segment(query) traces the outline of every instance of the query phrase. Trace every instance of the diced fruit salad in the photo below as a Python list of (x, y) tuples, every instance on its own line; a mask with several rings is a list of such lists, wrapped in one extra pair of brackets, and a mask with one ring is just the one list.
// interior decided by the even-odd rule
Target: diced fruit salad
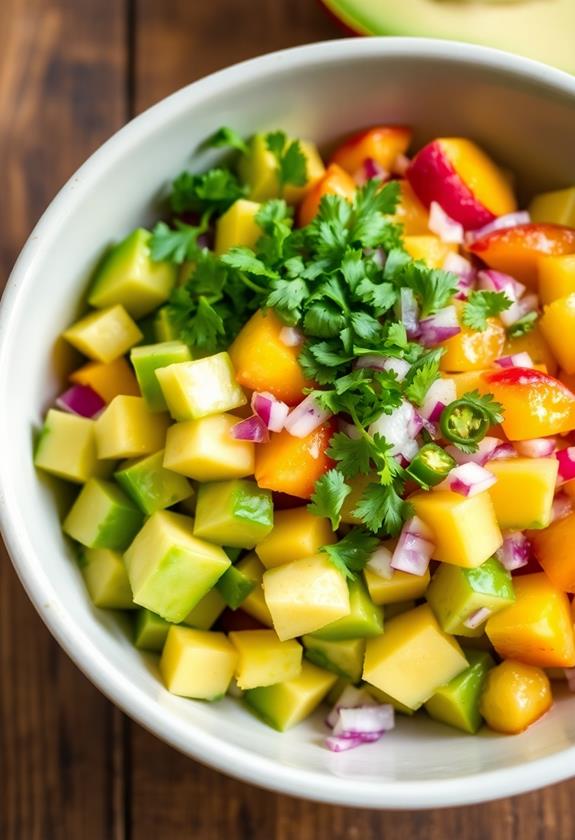
[(151, 232), (137, 228), (106, 253), (86, 294), (90, 310), (62, 336), (86, 358), (46, 416), (35, 450), (36, 467), (79, 486), (79, 493), (63, 523), (63, 532), (75, 542), (88, 593), (97, 607), (133, 611), (135, 647), (160, 654), (159, 669), (167, 690), (183, 697), (215, 701), (229, 692), (268, 725), (282, 731), (298, 723), (326, 700), (332, 704), (326, 745), (335, 752), (375, 741), (394, 726), (394, 715), (423, 711), (439, 722), (473, 734), (485, 723), (497, 732), (519, 733), (552, 706), (551, 679), (575, 690), (574, 604), (575, 561), (575, 187), (537, 196), (528, 210), (518, 210), (510, 177), (468, 138), (439, 138), (414, 153), (407, 127), (378, 126), (351, 137), (324, 159), (314, 144), (276, 131), (245, 140), (230, 128), (221, 128), (207, 143), (224, 149), (224, 163), (203, 173), (183, 172), (171, 185), (167, 211)]

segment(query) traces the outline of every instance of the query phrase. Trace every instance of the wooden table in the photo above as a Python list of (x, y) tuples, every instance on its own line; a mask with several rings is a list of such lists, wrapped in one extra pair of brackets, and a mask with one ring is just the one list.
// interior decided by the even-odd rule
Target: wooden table
[[(0, 837), (4, 840), (216, 840), (293, 840), (374, 840), (406, 836), (414, 840), (571, 840), (575, 835), (575, 781), (522, 797), (470, 808), (416, 813), (383, 813), (328, 807), (269, 793), (227, 778), (180, 755), (128, 720), (98, 693), (56, 645), (32, 609), (4, 552), (0, 558)], [(339, 30), (312, 0), (0, 0), (0, 168), (3, 192), (0, 233), (0, 278), (5, 278), (33, 223), (69, 175), (104, 140), (130, 118), (171, 91), (215, 69), (263, 52), (340, 35)]]

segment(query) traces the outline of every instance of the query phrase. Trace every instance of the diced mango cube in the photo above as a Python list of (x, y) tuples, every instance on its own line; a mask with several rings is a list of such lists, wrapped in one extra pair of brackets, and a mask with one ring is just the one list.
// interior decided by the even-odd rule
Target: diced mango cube
[(544, 667), (562, 667), (569, 668), (575, 666), (575, 646), (573, 624), (570, 614), (568, 597), (553, 584), (543, 572), (516, 577), (514, 583), (516, 601), (489, 619), (486, 626), (487, 635), (499, 655), (506, 659), (516, 659), (523, 663)]
[(543, 193), (536, 196), (532, 201), (529, 207), (529, 212), (533, 222), (539, 222), (565, 225), (569, 227), (575, 227), (575, 187), (571, 187), (565, 189)]
[(36, 443), (34, 461), (36, 467), (71, 482), (82, 483), (93, 477), (106, 477), (113, 468), (113, 463), (98, 460), (94, 420), (51, 409), (48, 413), (43, 427)]
[(217, 354), (194, 361), (175, 364), (158, 370), (156, 374), (172, 417), (178, 421), (195, 419), (232, 410), (246, 404), (247, 398), (238, 384), (230, 356), (225, 352)]
[(215, 245), (216, 254), (221, 255), (233, 247), (244, 247), (253, 248), (263, 233), (255, 218), (262, 204), (244, 199), (238, 199), (231, 206), (218, 220), (216, 224)]
[(482, 331), (477, 331), (462, 325), (461, 332), (445, 341), (440, 345), (445, 351), (441, 359), (440, 366), (442, 371), (458, 372), (479, 371), (491, 367), (496, 359), (502, 355), (506, 339), (506, 332), (499, 320), (490, 317), (487, 322), (487, 327)]
[[(529, 354), (535, 365), (544, 365), (547, 371), (550, 375), (555, 376), (558, 368), (557, 362), (552, 352), (537, 323), (530, 331), (521, 336), (508, 338), (504, 347), (502, 355), (512, 355), (524, 352)], [(481, 390), (478, 384), (476, 387)]]
[(103, 608), (116, 609), (130, 609), (135, 608), (126, 568), (121, 553), (108, 549), (86, 549), (82, 552), (81, 563), (81, 571), (91, 599), (95, 606)]
[(118, 396), (113, 400), (96, 420), (95, 432), (99, 458), (132, 458), (157, 452), (163, 448), (169, 421), (165, 414), (153, 414), (149, 412), (142, 397)]
[(117, 395), (140, 396), (140, 391), (134, 374), (125, 358), (122, 356), (107, 364), (99, 362), (90, 362), (72, 373), (69, 378), (71, 382), (88, 386), (101, 396), (107, 403), (111, 402)]
[(229, 414), (216, 414), (207, 417), (176, 423), (168, 429), (164, 464), (166, 468), (199, 481), (217, 481), (227, 479), (246, 477), (253, 474), (255, 463), (255, 444), (249, 441), (237, 440), (232, 436), (232, 428), (239, 422), (239, 418)]
[(197, 603), (183, 620), (183, 623), (196, 629), (209, 630), (226, 608), (225, 602), (215, 587), (213, 588)]
[(457, 246), (451, 243), (445, 243), (439, 237), (432, 235), (408, 235), (404, 237), (404, 248), (411, 257), (416, 260), (422, 260), (429, 268), (442, 268), (443, 265), (448, 255), (457, 251)]
[(125, 353), (142, 339), (142, 334), (138, 327), (122, 306), (118, 305), (106, 309), (92, 312), (64, 332), (63, 336), (68, 342), (82, 353), (90, 358), (103, 363), (110, 363)]
[(565, 255), (544, 255), (538, 258), (539, 295), (543, 304), (549, 304), (554, 301), (575, 293), (575, 254)]
[(234, 673), (238, 656), (236, 650), (223, 633), (197, 630), (185, 627), (172, 626), (169, 631), (160, 662), (160, 670), (167, 689), (174, 694), (195, 699), (214, 700), (218, 699), (226, 693)]
[[(374, 604), (381, 605), (394, 604), (422, 597), (430, 583), (430, 574), (428, 569), (422, 576), (411, 574), (394, 569), (391, 578), (384, 578), (366, 567), (364, 573), (366, 584), (371, 598)], [(385, 615), (387, 616), (387, 609)]]
[(142, 525), (143, 515), (134, 504), (116, 484), (91, 478), (83, 487), (63, 523), (63, 532), (87, 548), (105, 548), (121, 551), (127, 547)]
[(266, 569), (309, 557), (315, 554), (325, 545), (334, 543), (337, 538), (328, 519), (316, 516), (310, 513), (306, 507), (301, 507), (275, 512), (274, 517), (274, 527), (268, 536), (256, 546), (256, 552)]
[(229, 637), (238, 654), (238, 660), (236, 668), (236, 679), (238, 687), (244, 690), (271, 685), (298, 677), (301, 671), (303, 649), (296, 640), (280, 641), (274, 630), (246, 630), (230, 632)]
[(267, 570), (263, 577), (264, 596), (273, 620), (274, 627), (281, 641), (316, 631), (330, 623), (349, 614), (350, 610), (348, 586), (342, 574), (335, 567), (326, 554), (319, 554), (312, 557), (296, 561)]
[(553, 502), (558, 471), (558, 462), (555, 457), (549, 458), (514, 458), (487, 462), (486, 467), (498, 480), (488, 491), (494, 506), (496, 518), (501, 530), (519, 530), (544, 528), (549, 524)]
[(150, 412), (162, 412), (167, 410), (167, 405), (159, 382), (156, 375), (157, 370), (170, 365), (193, 360), (189, 347), (181, 341), (171, 341), (154, 344), (141, 345), (132, 349), (130, 356), (142, 395)]
[(271, 614), (265, 600), (262, 582), (265, 568), (261, 563), (256, 553), (252, 552), (244, 557), (237, 563), (236, 568), (244, 574), (254, 582), (254, 588), (243, 601), (240, 608), (246, 613), (268, 627), (273, 627), (273, 622)]
[(482, 383), (482, 376), (484, 371), (480, 370), (473, 370), (462, 372), (449, 374), (449, 378), (452, 379), (455, 384), (457, 398), (461, 398), (464, 394), (478, 389)]
[(575, 334), (575, 292), (565, 297), (554, 301), (544, 308), (544, 313), (540, 320), (540, 328), (561, 368), (569, 374), (575, 373), (575, 343), (572, 338)]
[(515, 734), (523, 731), (539, 718), (551, 707), (553, 700), (549, 680), (544, 671), (539, 668), (511, 660), (506, 660), (491, 670), (487, 676), (480, 704), (480, 711), (491, 729), (507, 734)]
[(575, 593), (575, 512), (563, 518), (555, 521), (544, 530), (531, 534), (530, 537), (536, 557), (549, 578), (556, 587), (565, 592)]
[(430, 493), (426, 492), (414, 495), (409, 499), (416, 513), (433, 532), (435, 548), (433, 558), (440, 561), (469, 568), (480, 566), (486, 560), (502, 545), (503, 539), (495, 517), (495, 512), (489, 494), (485, 492), (467, 497), (448, 491), (439, 490)]

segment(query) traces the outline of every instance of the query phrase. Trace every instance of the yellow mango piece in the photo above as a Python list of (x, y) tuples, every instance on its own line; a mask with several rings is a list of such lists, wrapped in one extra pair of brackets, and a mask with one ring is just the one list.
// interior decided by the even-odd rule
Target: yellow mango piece
[(188, 614), (184, 619), (182, 623), (194, 628), (202, 630), (209, 630), (223, 612), (226, 607), (225, 602), (217, 589), (212, 588), (196, 605)]
[(486, 633), (498, 654), (505, 659), (515, 659), (523, 663), (543, 667), (559, 667), (570, 668), (575, 665), (575, 644), (573, 623), (568, 596), (554, 586), (543, 572), (514, 577), (515, 602), (488, 619), (486, 626)]
[(215, 235), (215, 253), (221, 255), (233, 247), (244, 247), (253, 248), (263, 233), (256, 221), (256, 216), (262, 204), (244, 199), (238, 199), (231, 206), (217, 221)]
[(255, 444), (248, 441), (236, 440), (232, 435), (232, 427), (239, 422), (239, 418), (228, 414), (219, 414), (174, 424), (167, 431), (164, 466), (168, 469), (202, 482), (246, 477), (253, 474), (255, 462)]
[(260, 543), (256, 546), (255, 551), (266, 569), (309, 557), (317, 553), (322, 546), (334, 543), (337, 538), (332, 529), (329, 520), (312, 515), (305, 506), (288, 510), (279, 511), (274, 513), (274, 527), (270, 534)]
[(263, 576), (263, 584), (265, 600), (272, 617), (274, 628), (282, 641), (316, 631), (350, 613), (349, 592), (345, 578), (335, 567), (326, 554), (319, 554), (312, 557), (296, 561), (267, 570)]
[(455, 638), (443, 632), (428, 605), (423, 605), (392, 619), (386, 624), (385, 633), (381, 636), (367, 640), (363, 679), (410, 709), (416, 709), (430, 698), (437, 689), (448, 682), (468, 667), (466, 658)]
[[(487, 322), (487, 327), (482, 331), (476, 331), (461, 324), (461, 332), (441, 344), (445, 351), (440, 363), (440, 370), (454, 372), (480, 371), (492, 366), (495, 360), (501, 357), (506, 339), (506, 332), (500, 321), (491, 317)], [(460, 313), (462, 308), (459, 304), (458, 309)]]
[(98, 460), (95, 431), (95, 421), (53, 409), (50, 409), (36, 444), (34, 462), (36, 467), (63, 479), (76, 483), (84, 483), (94, 477), (104, 478), (110, 474), (113, 468), (113, 463)]
[(243, 690), (284, 682), (298, 677), (301, 671), (303, 650), (301, 645), (296, 640), (280, 641), (274, 630), (247, 630), (230, 632), (229, 638), (239, 655), (235, 674), (238, 687)]
[(549, 679), (542, 669), (511, 660), (506, 660), (488, 672), (480, 701), (480, 712), (491, 729), (507, 734), (515, 734), (523, 731), (544, 714), (551, 706), (553, 701)]
[(247, 398), (237, 382), (232, 362), (228, 353), (224, 352), (193, 361), (173, 364), (158, 370), (156, 374), (172, 417), (177, 421), (195, 419), (232, 410), (246, 404)]
[(537, 262), (539, 285), (539, 294), (543, 304), (549, 304), (556, 300), (567, 296), (575, 292), (575, 254), (565, 255), (544, 255), (538, 258)]
[(482, 383), (482, 376), (487, 371), (481, 370), (472, 370), (464, 372), (450, 374), (449, 378), (453, 380), (455, 384), (457, 397), (459, 398), (464, 394), (478, 389)]
[(132, 369), (125, 358), (122, 356), (109, 363), (90, 362), (72, 373), (69, 378), (71, 382), (91, 387), (97, 393), (109, 404), (117, 395), (140, 396), (140, 391), (136, 378)]
[(457, 245), (450, 243), (445, 243), (438, 237), (431, 235), (408, 235), (404, 237), (404, 247), (407, 252), (413, 259), (422, 260), (428, 267), (441, 269), (449, 253), (457, 253)]
[(467, 568), (475, 568), (490, 558), (502, 544), (503, 539), (495, 517), (495, 512), (489, 494), (484, 492), (470, 497), (465, 497), (450, 491), (437, 490), (432, 492), (424, 492), (416, 494), (409, 499), (416, 513), (433, 532), (435, 547), (433, 559)]
[(422, 203), (418, 199), (408, 181), (403, 179), (399, 181), (400, 189), (400, 197), (395, 214), (391, 217), (393, 221), (403, 226), (404, 236), (410, 236), (429, 235), (429, 215), (428, 211)]
[(238, 657), (236, 650), (223, 633), (204, 631), (174, 625), (170, 627), (160, 661), (160, 671), (167, 689), (173, 694), (196, 699), (215, 700), (223, 696), (229, 687), (236, 665)]
[(62, 334), (64, 339), (86, 356), (97, 361), (108, 363), (123, 355), (144, 337), (136, 324), (120, 304), (109, 308), (93, 312), (76, 323)]
[(552, 223), (575, 227), (575, 187), (571, 187), (566, 189), (543, 193), (535, 197), (528, 208), (533, 222)]
[(575, 292), (568, 296), (554, 301), (544, 308), (544, 313), (540, 320), (540, 328), (561, 368), (569, 374), (575, 373)]
[(536, 366), (544, 365), (546, 370), (550, 375), (555, 376), (558, 368), (557, 362), (551, 350), (547, 341), (542, 334), (538, 323), (529, 332), (524, 335), (513, 338), (508, 338), (503, 349), (502, 355), (511, 355), (523, 352), (527, 352), (529, 354)]
[(169, 421), (165, 414), (149, 413), (143, 397), (117, 396), (106, 408), (95, 422), (95, 434), (99, 458), (130, 458), (155, 453), (163, 448)]
[(236, 566), (239, 570), (255, 583), (254, 588), (243, 601), (241, 605), (241, 609), (263, 624), (269, 627), (273, 627), (273, 622), (271, 614), (265, 600), (262, 582), (263, 576), (265, 569), (255, 552), (251, 552), (239, 561)]
[(497, 482), (488, 491), (494, 506), (496, 518), (501, 530), (517, 530), (546, 528), (550, 521), (558, 470), (558, 462), (555, 457), (548, 458), (515, 458), (488, 462), (486, 468), (497, 478)]
[[(275, 156), (268, 150), (265, 135), (255, 135), (251, 140), (249, 153), (241, 158), (239, 165), (239, 172), (241, 179), (249, 185), (249, 198), (255, 202), (263, 202), (273, 198), (280, 197), (280, 186), (277, 175), (277, 162)], [(307, 177), (305, 185), (301, 187), (290, 184), (285, 186), (282, 197), (290, 204), (297, 204), (315, 183), (320, 180), (325, 172), (325, 168), (316, 146), (311, 142), (300, 140), (300, 147), (306, 160)]]
[[(364, 568), (365, 580), (371, 599), (375, 605), (383, 605), (394, 604), (412, 600), (423, 596), (430, 582), (430, 573), (427, 569), (425, 574), (420, 576), (406, 573), (395, 569), (391, 578), (387, 579), (377, 574), (368, 568)], [(385, 617), (389, 615), (386, 610)]]
[(131, 609), (135, 608), (126, 568), (121, 553), (110, 549), (93, 548), (83, 550), (81, 564), (82, 575), (92, 601), (94, 605), (101, 608), (116, 609)]

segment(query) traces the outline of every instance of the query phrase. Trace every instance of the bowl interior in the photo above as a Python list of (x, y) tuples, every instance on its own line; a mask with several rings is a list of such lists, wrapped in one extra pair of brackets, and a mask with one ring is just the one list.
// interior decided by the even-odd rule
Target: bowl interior
[(36, 476), (31, 459), (32, 436), (72, 360), (55, 338), (77, 313), (89, 274), (105, 246), (138, 224), (152, 220), (167, 181), (187, 165), (200, 168), (215, 159), (214, 153), (197, 152), (200, 143), (220, 125), (231, 125), (243, 134), (279, 127), (295, 135), (314, 139), (326, 148), (345, 133), (382, 121), (415, 125), (417, 144), (434, 135), (464, 134), (474, 138), (517, 176), (521, 195), (575, 182), (575, 83), (555, 71), (489, 50), (422, 41), (369, 39), (302, 48), (252, 62), (211, 77), (171, 97), (133, 123), (96, 154), (69, 183), (39, 225), (20, 260), (4, 302), (0, 327), (0, 505), (6, 539), (20, 575), (43, 617), (83, 670), (129, 713), (179, 748), (234, 775), (280, 789), (335, 802), (382, 807), (419, 807), (485, 799), (567, 777), (575, 752), (575, 701), (562, 697), (548, 716), (526, 734), (507, 739), (484, 733), (475, 739), (424, 719), (400, 718), (398, 728), (378, 744), (336, 756), (322, 748), (322, 714), (283, 736), (270, 730), (229, 699), (213, 706), (174, 698), (161, 687), (154, 658), (141, 656), (131, 645), (124, 625), (112, 614), (92, 608), (55, 514), (53, 484)]

